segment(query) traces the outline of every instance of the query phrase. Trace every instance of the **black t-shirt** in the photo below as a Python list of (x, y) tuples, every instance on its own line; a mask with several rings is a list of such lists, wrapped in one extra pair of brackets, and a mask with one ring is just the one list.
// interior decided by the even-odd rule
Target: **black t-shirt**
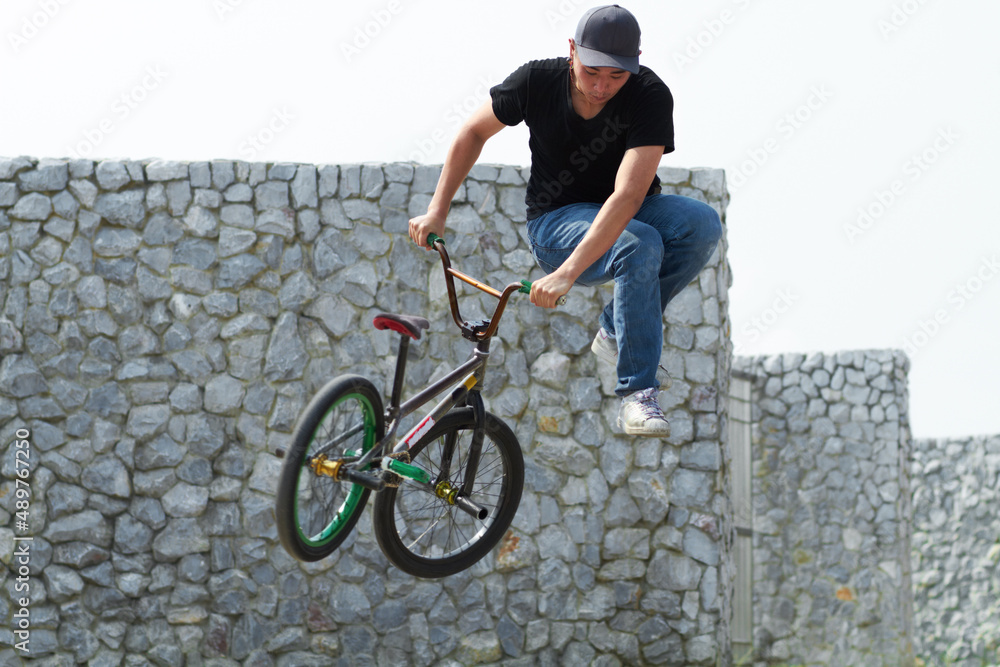
[[(570, 68), (565, 57), (530, 62), (517, 69), (504, 82), (490, 89), (494, 114), (502, 123), (513, 126), (525, 121), (530, 132), (531, 171), (525, 200), (528, 220), (568, 204), (582, 202), (603, 203), (613, 193), (616, 174), (626, 150), (640, 146), (663, 145), (665, 154), (674, 150), (672, 113), (673, 101), (668, 87), (649, 68), (641, 67), (593, 119), (585, 120), (573, 110), (570, 88)], [(655, 176), (647, 193), (654, 194), (660, 183)]]

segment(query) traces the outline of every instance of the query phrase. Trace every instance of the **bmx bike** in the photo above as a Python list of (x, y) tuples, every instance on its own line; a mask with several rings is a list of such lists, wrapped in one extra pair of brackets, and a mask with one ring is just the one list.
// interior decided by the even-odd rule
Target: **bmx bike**
[[(410, 341), (420, 339), (430, 323), (421, 317), (383, 313), (374, 317), (374, 327), (400, 334), (393, 384), (386, 408), (375, 385), (365, 377), (349, 374), (332, 379), (315, 395), (300, 416), (287, 451), (276, 452), (283, 460), (276, 496), (277, 532), (286, 551), (300, 561), (316, 561), (330, 555), (343, 543), (358, 522), (371, 493), (375, 492), (372, 518), (375, 537), (388, 560), (405, 573), (424, 578), (441, 578), (467, 569), (486, 556), (508, 530), (517, 509), (523, 488), (524, 464), (521, 448), (513, 431), (501, 419), (485, 410), (481, 393), (491, 345), (509, 298), (516, 292), (530, 293), (531, 283), (524, 279), (498, 290), (452, 268), (443, 239), (431, 233), (427, 245), (438, 252), (443, 265), (451, 313), (463, 337), (475, 344), (471, 357), (403, 402), (402, 393)], [(461, 317), (455, 286), (456, 278), (499, 299), (493, 315), (488, 320), (468, 321)], [(396, 438), (402, 420), (442, 394), (446, 395), (402, 437)]]

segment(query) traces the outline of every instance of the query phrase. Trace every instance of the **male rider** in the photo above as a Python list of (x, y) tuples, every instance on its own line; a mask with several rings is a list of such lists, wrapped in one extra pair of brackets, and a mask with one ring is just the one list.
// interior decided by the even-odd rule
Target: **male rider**
[(721, 235), (720, 217), (710, 205), (687, 197), (661, 194), (656, 170), (662, 155), (674, 150), (671, 91), (650, 69), (639, 65), (640, 30), (634, 15), (616, 4), (590, 9), (579, 22), (568, 58), (530, 61), (490, 90), (491, 100), (471, 115), (453, 140), (427, 214), (409, 220), (411, 240), (423, 247), (430, 232), (443, 236), (450, 202), (479, 156), (485, 142), (502, 129), (525, 121), (530, 131), (531, 168), (526, 197), (528, 234), (536, 262), (548, 275), (534, 282), (530, 301), (548, 309), (575, 284), (590, 285), (614, 281), (614, 296), (602, 312), (592, 350), (598, 357), (616, 365), (618, 377), (615, 393), (623, 399), (618, 422), (627, 434), (667, 437), (671, 430), (658, 402), (659, 383), (656, 373), (663, 342), (662, 314), (668, 302), (697, 275), (710, 257)]

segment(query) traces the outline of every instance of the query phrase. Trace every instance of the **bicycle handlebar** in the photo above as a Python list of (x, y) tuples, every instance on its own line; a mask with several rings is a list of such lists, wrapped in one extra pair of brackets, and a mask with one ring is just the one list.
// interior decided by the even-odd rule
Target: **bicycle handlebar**
[[(437, 250), (442, 260), (451, 309), (456, 324), (464, 331), (471, 331), (462, 317), (459, 311), (456, 292), (453, 279), (457, 278), (499, 299), (499, 303), (490, 319), (488, 328), (484, 331), (471, 332), (478, 339), (485, 339), (491, 337), (495, 332), (510, 295), (516, 292), (530, 294), (532, 283), (527, 280), (522, 280), (518, 283), (513, 283), (506, 286), (503, 291), (497, 290), (451, 267), (450, 259), (445, 246), (445, 240), (434, 233), (429, 233), (427, 241), (427, 247)], [(565, 305), (567, 296), (561, 295), (557, 301), (557, 305)]]

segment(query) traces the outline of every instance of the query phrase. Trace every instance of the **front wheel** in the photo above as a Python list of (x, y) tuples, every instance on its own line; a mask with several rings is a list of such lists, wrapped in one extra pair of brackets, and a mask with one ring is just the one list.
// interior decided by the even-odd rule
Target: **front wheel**
[(361, 376), (345, 375), (334, 379), (319, 391), (303, 412), (293, 434), (292, 442), (286, 453), (277, 489), (276, 504), (276, 519), (278, 535), (286, 551), (298, 560), (310, 562), (319, 560), (331, 554), (348, 536), (360, 517), (370, 492), (359, 485), (336, 481), (330, 476), (320, 474), (311, 466), (318, 458), (355, 460), (370, 449), (384, 436), (384, 418), (381, 397), (371, 382)]
[[(490, 413), (485, 413), (483, 440), (480, 459), (470, 499), (487, 510), (486, 518), (480, 520), (414, 482), (404, 479), (398, 488), (388, 488), (377, 495), (373, 507), (373, 521), (376, 538), (388, 559), (401, 570), (418, 577), (437, 578), (451, 575), (470, 567), (488, 554), (509, 528), (518, 506), (523, 486), (524, 464), (520, 447), (514, 434), (506, 424)], [(429, 471), (436, 484), (445, 480), (454, 488), (461, 487), (464, 481), (475, 421), (472, 410), (457, 410), (446, 415), (408, 451), (414, 462)], [(445, 453), (450, 446), (452, 453), (446, 478), (441, 474)]]

